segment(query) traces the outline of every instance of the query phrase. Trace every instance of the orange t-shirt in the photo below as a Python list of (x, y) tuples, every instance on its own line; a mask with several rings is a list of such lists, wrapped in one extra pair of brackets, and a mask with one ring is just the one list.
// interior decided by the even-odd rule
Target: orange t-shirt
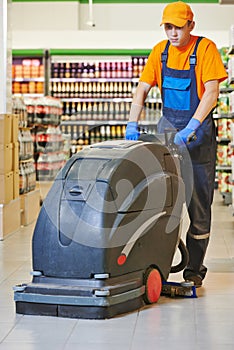
[[(203, 38), (198, 45), (197, 54), (197, 63), (195, 68), (198, 96), (200, 100), (204, 92), (204, 83), (211, 80), (218, 80), (221, 82), (227, 78), (227, 74), (216, 46), (212, 41), (206, 38)], [(154, 46), (149, 56), (145, 67), (139, 80), (153, 86), (157, 85), (161, 91), (161, 72), (162, 66), (161, 59), (161, 55), (165, 48), (167, 40), (163, 40)], [(198, 36), (192, 36), (189, 42), (186, 46), (179, 48), (169, 45), (167, 65), (170, 68), (181, 70), (185, 70), (189, 69), (189, 58), (193, 51)]]

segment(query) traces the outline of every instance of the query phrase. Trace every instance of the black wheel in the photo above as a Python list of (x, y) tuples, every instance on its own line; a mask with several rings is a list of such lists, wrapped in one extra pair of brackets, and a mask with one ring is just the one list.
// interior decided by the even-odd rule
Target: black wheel
[(155, 303), (157, 302), (161, 294), (162, 288), (162, 281), (160, 272), (155, 268), (151, 267), (146, 270), (144, 277), (145, 291), (143, 298), (146, 304), (150, 304)]

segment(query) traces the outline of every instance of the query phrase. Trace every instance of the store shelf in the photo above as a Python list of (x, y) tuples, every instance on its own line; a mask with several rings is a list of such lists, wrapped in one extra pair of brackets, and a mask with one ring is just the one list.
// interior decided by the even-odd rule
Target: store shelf
[(71, 98), (60, 98), (61, 101), (66, 102), (71, 102), (71, 101), (76, 103), (79, 102), (131, 102), (132, 100), (132, 98), (113, 98), (79, 98), (69, 97)]
[[(125, 129), (130, 110), (133, 95), (148, 56), (150, 50), (50, 50), (50, 77), (49, 82), (51, 95), (60, 98), (63, 103), (63, 112), (61, 122), (61, 129), (63, 133), (71, 135), (72, 153), (80, 149), (81, 146), (115, 137), (119, 138), (123, 138), (125, 134)], [(148, 109), (153, 110), (161, 105), (161, 100), (154, 89), (146, 101), (146, 107), (144, 114)], [(149, 126), (149, 122), (143, 121), (140, 125)]]
[[(120, 119), (114, 120), (110, 120), (105, 119), (101, 120), (73, 120), (65, 121), (67, 120), (61, 121), (60, 125), (84, 125), (98, 126), (101, 125), (125, 125), (127, 124), (127, 120), (118, 120)], [(139, 126), (143, 125), (146, 126), (155, 126), (155, 122), (153, 121), (148, 121), (144, 120), (139, 122)]]
[(33, 97), (31, 98), (37, 97), (41, 97), (45, 95), (42, 93), (13, 93), (13, 96), (20, 97)]
[(220, 88), (220, 93), (229, 93), (233, 91), (234, 91), (234, 88), (232, 87), (224, 87)]
[(230, 47), (228, 53), (229, 55), (233, 55), (234, 53), (234, 45), (233, 45), (231, 46)]
[(219, 114), (215, 113), (213, 115), (214, 120), (215, 119), (222, 119), (224, 118), (229, 119), (233, 119), (234, 117), (234, 113)]
[(216, 170), (219, 171), (228, 171), (228, 172), (232, 170), (232, 167), (230, 166), (224, 166), (226, 165), (221, 166), (217, 165), (219, 166), (216, 166)]
[(44, 77), (28, 78), (23, 78), (17, 77), (19, 78), (13, 78), (12, 81), (15, 82), (44, 82)]
[(51, 77), (50, 82), (68, 82), (66, 83), (73, 82), (98, 82), (102, 83), (111, 82), (136, 82), (139, 80), (135, 78), (125, 78), (121, 77), (111, 78), (91, 78), (85, 77), (87, 78), (52, 78)]
[(217, 141), (220, 143), (230, 143), (230, 139), (228, 138), (217, 138)]

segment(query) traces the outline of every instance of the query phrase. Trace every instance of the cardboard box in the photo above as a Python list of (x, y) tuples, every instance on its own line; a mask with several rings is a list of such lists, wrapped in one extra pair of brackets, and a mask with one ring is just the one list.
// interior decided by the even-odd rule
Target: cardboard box
[(11, 172), (4, 174), (0, 174), (0, 203), (2, 204), (6, 204), (13, 200), (13, 172)]
[(37, 181), (37, 183), (36, 188), (40, 190), (40, 197), (42, 202), (44, 201), (53, 184), (53, 181)]
[(13, 114), (12, 117), (12, 129), (11, 142), (16, 143), (18, 140), (19, 124), (19, 115), (15, 114)]
[(13, 144), (11, 143), (7, 144), (0, 144), (0, 174), (5, 174), (13, 170)]
[(11, 201), (7, 204), (0, 204), (0, 240), (2, 240), (6, 238), (6, 236), (19, 230), (21, 225), (20, 214), (20, 198), (18, 198)]
[(21, 225), (26, 226), (33, 222), (33, 221), (37, 219), (40, 209), (40, 192), (39, 190), (36, 190), (29, 192), (20, 196), (21, 202)]
[(13, 166), (12, 170), (18, 170), (19, 168), (19, 144), (20, 143), (17, 142), (13, 143)]
[(13, 199), (18, 198), (19, 196), (19, 170), (14, 170), (13, 175)]
[(12, 135), (12, 115), (8, 114), (0, 114), (0, 144), (7, 144), (11, 143)]

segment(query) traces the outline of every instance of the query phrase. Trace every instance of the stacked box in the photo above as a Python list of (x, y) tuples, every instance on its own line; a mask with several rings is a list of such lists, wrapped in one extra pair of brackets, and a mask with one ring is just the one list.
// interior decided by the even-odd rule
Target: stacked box
[(10, 114), (0, 114), (0, 240), (4, 239), (5, 236), (18, 230), (21, 224), (20, 219), (20, 211), (19, 184), (19, 155), (18, 132), (18, 116)]
[[(19, 184), (19, 155), (18, 132), (18, 116), (9, 114), (0, 114), (0, 194), (0, 203), (5, 204), (9, 203), (12, 200), (19, 197), (19, 192), (16, 188), (17, 184)], [(9, 188), (16, 189), (11, 191), (10, 192)], [(8, 189), (6, 192), (6, 188)]]
[(37, 219), (40, 209), (40, 191), (41, 190), (37, 189), (24, 194), (20, 195), (21, 201), (21, 224), (22, 226), (26, 226), (28, 225)]
[(0, 114), (0, 144), (7, 144), (11, 142), (12, 136), (12, 115), (8, 114)]
[(12, 140), (14, 143), (18, 141), (18, 137), (19, 125), (19, 116), (17, 114), (13, 114), (15, 115), (12, 115)]
[(8, 204), (12, 199), (13, 201), (13, 173), (12, 171), (4, 174), (0, 174), (0, 204)]
[(12, 116), (12, 140), (13, 148), (12, 150), (13, 154), (12, 159), (13, 157), (13, 187), (14, 189), (13, 194), (13, 198), (19, 198), (19, 151), (18, 134), (19, 126), (18, 128), (19, 122), (19, 116), (15, 114), (13, 115)]
[(5, 174), (13, 170), (13, 144), (11, 143), (7, 143), (9, 144), (0, 144), (0, 174)]
[(0, 117), (0, 203), (5, 204), (9, 203), (13, 198), (13, 170), (12, 166), (13, 158), (13, 153), (12, 148), (13, 150), (12, 139), (12, 115), (8, 114), (1, 114)]
[(20, 219), (20, 198), (15, 198), (17, 199), (12, 200), (7, 204), (0, 204), (0, 240), (1, 240), (5, 239), (7, 235), (11, 234), (19, 230), (21, 224)]

